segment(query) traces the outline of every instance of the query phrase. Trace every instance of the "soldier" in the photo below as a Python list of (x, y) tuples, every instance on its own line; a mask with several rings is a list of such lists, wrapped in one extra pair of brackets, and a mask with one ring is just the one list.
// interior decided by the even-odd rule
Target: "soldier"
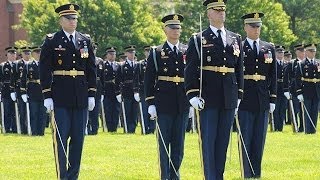
[(55, 118), (52, 118), (53, 136), (53, 143), (57, 174), (58, 179), (78, 179), (85, 132), (87, 121), (87, 112), (93, 110), (95, 105), (96, 79), (96, 73), (95, 58), (92, 47), (91, 40), (83, 34), (76, 31), (79, 6), (75, 4), (65, 4), (55, 9), (55, 12), (59, 14), (59, 23), (62, 29), (54, 34), (48, 34), (42, 46), (40, 58), (40, 80), (44, 97), (44, 105), (48, 111), (54, 111)]
[[(180, 179), (179, 171), (183, 159), (185, 134), (189, 108), (186, 95), (185, 94), (184, 84), (185, 54), (187, 46), (179, 42), (181, 31), (181, 23), (184, 19), (182, 15), (178, 14), (171, 14), (162, 18), (162, 22), (164, 23), (164, 29), (167, 39), (165, 43), (157, 47), (152, 48), (148, 57), (144, 83), (146, 101), (148, 105), (148, 113), (150, 114), (152, 121), (156, 119), (157, 133), (157, 138), (159, 151), (160, 173), (161, 179)], [(170, 148), (170, 155), (168, 152)]]
[(284, 83), (284, 71), (285, 67), (284, 58), (284, 51), (285, 47), (283, 46), (276, 46), (275, 49), (275, 54), (277, 63), (277, 96), (276, 105), (274, 113), (274, 131), (282, 131), (283, 129), (283, 125), (285, 121), (286, 117), (286, 113), (287, 105), (288, 102), (285, 96), (284, 95), (284, 86), (283, 81)]
[(33, 60), (30, 61), (26, 63), (23, 73), (21, 81), (21, 91), (22, 95), (21, 96), (24, 102), (30, 104), (29, 108), (30, 114), (30, 123), (32, 135), (36, 135), (43, 136), (44, 134), (45, 126), (47, 118), (46, 111), (46, 110), (43, 104), (43, 96), (41, 91), (40, 80), (39, 71), (40, 73), (39, 65), (39, 61), (41, 49), (41, 47), (32, 47), (32, 54)]
[(125, 48), (125, 54), (127, 58), (126, 58), (125, 62), (123, 62), (117, 70), (116, 79), (115, 78), (116, 90), (116, 97), (118, 102), (120, 103), (124, 102), (124, 107), (122, 110), (125, 115), (124, 121), (126, 121), (127, 127), (127, 133), (135, 133), (135, 131), (137, 123), (137, 109), (138, 105), (134, 98), (134, 90), (133, 83), (134, 75), (134, 71), (136, 64), (134, 61), (135, 53), (135, 47), (136, 46), (132, 45)]
[(97, 79), (96, 77), (97, 83), (97, 89), (95, 97), (95, 106), (93, 110), (89, 112), (89, 116), (88, 123), (87, 127), (88, 135), (95, 135), (98, 133), (99, 123), (99, 114), (101, 107), (101, 101), (103, 101), (102, 88), (102, 83), (99, 75), (101, 74), (99, 73), (100, 69), (99, 70), (100, 64), (103, 64), (103, 59), (100, 59), (102, 58), (96, 56), (96, 54), (98, 47), (98, 43), (94, 43), (93, 46), (94, 49), (93, 50), (95, 57), (95, 63), (97, 68)]
[(120, 66), (119, 65), (115, 60), (116, 58), (116, 48), (114, 47), (109, 47), (107, 48), (106, 49), (106, 53), (105, 60), (103, 64), (99, 64), (99, 69), (101, 68), (102, 69), (100, 73), (103, 88), (102, 88), (104, 108), (106, 124), (107, 126), (108, 132), (116, 132), (119, 119), (120, 104), (119, 103), (116, 98), (115, 87), (116, 89), (115, 80), (117, 71)]
[(21, 96), (21, 95), (26, 93), (21, 91), (25, 91), (25, 89), (21, 89), (21, 84), (23, 73), (25, 66), (29, 61), (31, 58), (31, 48), (27, 46), (19, 48), (21, 49), (22, 58), (14, 63), (15, 65), (15, 86), (17, 97), (18, 106), (20, 122), (21, 126), (21, 130), (22, 134), (27, 134), (27, 129), (26, 110), (26, 105), (27, 97), (25, 96)]
[(296, 70), (297, 89), (298, 99), (302, 103), (304, 114), (305, 134), (312, 134), (316, 133), (317, 122), (318, 118), (318, 110), (320, 95), (320, 64), (319, 60), (315, 59), (317, 44), (309, 44), (305, 46), (306, 53), (306, 58), (301, 62), (299, 64)]
[(119, 63), (123, 63), (125, 61), (126, 57), (127, 56), (123, 53), (120, 53), (119, 56)]
[[(226, 158), (226, 154), (230, 135), (230, 131), (234, 118), (235, 112), (242, 98), (243, 90), (243, 71), (242, 54), (241, 39), (239, 35), (228, 30), (224, 27), (226, 6), (225, 1), (219, 0), (206, 0), (203, 4), (207, 10), (207, 15), (210, 24), (207, 29), (191, 37), (187, 54), (187, 63), (185, 73), (186, 83), (185, 81), (186, 92), (190, 103), (197, 111), (201, 110), (198, 128), (202, 144), (200, 147), (202, 154), (202, 160), (205, 179), (223, 179)], [(201, 55), (201, 46), (203, 52)], [(201, 62), (204, 65), (201, 67)]]
[(145, 133), (147, 134), (154, 133), (155, 127), (155, 122), (151, 120), (150, 121), (150, 116), (148, 113), (148, 108), (146, 104), (145, 98), (144, 87), (144, 75), (146, 70), (147, 60), (148, 56), (149, 58), (150, 46), (144, 46), (144, 51), (145, 59), (139, 61), (136, 67), (135, 74), (135, 89), (137, 90), (134, 95), (135, 99), (137, 102), (141, 102), (143, 118), (144, 122)]
[[(244, 90), (245, 88), (243, 99), (240, 105), (238, 114), (240, 127), (243, 138), (243, 143), (239, 142), (239, 148), (242, 171), (244, 178), (261, 178), (261, 165), (263, 152), (268, 124), (268, 112), (273, 113), (275, 108), (277, 85), (277, 62), (275, 59), (275, 51), (273, 45), (260, 39), (260, 34), (262, 23), (261, 18), (265, 15), (262, 13), (251, 13), (243, 16), (244, 22), (244, 30), (246, 31), (247, 37), (243, 42), (244, 64)], [(246, 152), (243, 146), (245, 144)]]
[[(284, 69), (283, 86), (283, 91), (285, 88), (285, 80), (286, 82), (285, 78), (287, 78), (286, 73), (288, 66), (290, 66), (290, 63), (292, 59), (292, 55), (290, 51), (289, 52), (288, 50), (284, 52)], [(285, 123), (286, 125), (290, 125), (292, 122), (292, 113), (290, 107), (291, 106), (287, 104), (287, 109)], [(287, 98), (286, 99), (287, 101)]]
[(305, 49), (303, 44), (299, 44), (294, 46), (295, 53), (296, 55), (296, 59), (292, 60), (288, 65), (285, 72), (284, 83), (284, 94), (288, 100), (292, 98), (294, 108), (295, 116), (296, 121), (299, 113), (299, 127), (298, 132), (303, 132), (304, 130), (302, 114), (301, 106), (299, 101), (297, 98), (297, 94), (296, 89), (297, 91), (296, 76), (296, 70), (298, 66), (299, 62), (303, 61), (305, 57)]
[(4, 112), (0, 112), (4, 114), (4, 119), (1, 121), (5, 121), (2, 123), (4, 129), (6, 133), (16, 133), (17, 131), (16, 121), (15, 116), (15, 112), (14, 101), (16, 101), (16, 96), (14, 86), (15, 86), (14, 77), (14, 61), (16, 60), (17, 48), (18, 47), (13, 47), (9, 47), (5, 48), (7, 58), (6, 62), (1, 63), (0, 70), (1, 93), (1, 100), (3, 104), (3, 106)]

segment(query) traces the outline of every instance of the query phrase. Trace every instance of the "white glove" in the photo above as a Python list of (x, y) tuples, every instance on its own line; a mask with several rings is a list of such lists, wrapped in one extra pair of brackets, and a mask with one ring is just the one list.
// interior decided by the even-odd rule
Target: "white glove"
[(54, 108), (53, 102), (52, 98), (46, 98), (48, 99), (44, 99), (44, 106), (46, 107), (47, 111), (48, 112), (52, 111)]
[(0, 94), (0, 101), (2, 101), (1, 91)]
[(237, 106), (235, 110), (235, 116), (237, 114), (238, 110), (241, 100), (242, 99), (238, 99), (237, 104)]
[(104, 95), (101, 95), (101, 102), (105, 101), (104, 100)]
[(116, 96), (117, 101), (120, 103), (122, 102), (122, 98), (121, 94), (120, 94)]
[(12, 101), (16, 101), (16, 94), (17, 93), (13, 92), (10, 94)]
[(88, 110), (91, 111), (94, 109), (95, 105), (95, 98), (93, 97), (88, 97)]
[(148, 113), (149, 113), (151, 117), (150, 118), (151, 120), (155, 120), (157, 118), (157, 114), (155, 105), (150, 105), (148, 108)]
[(140, 97), (139, 93), (134, 93), (134, 99), (138, 102), (140, 102)]
[(273, 112), (275, 109), (275, 104), (274, 103), (270, 103), (270, 107), (269, 112), (272, 113), (273, 113)]
[(192, 118), (193, 118), (194, 114), (194, 108), (191, 106), (189, 109), (189, 116), (187, 117)]
[(22, 94), (21, 96), (22, 100), (26, 103), (28, 100), (28, 98), (26, 94)]
[(288, 92), (284, 92), (284, 95), (289, 101), (290, 97), (290, 93)]
[(204, 103), (205, 103), (203, 99), (198, 97), (194, 97), (189, 100), (190, 103), (193, 107), (194, 108), (197, 110), (202, 110), (204, 107)]
[(300, 101), (298, 102), (303, 102), (304, 100), (303, 95), (301, 94), (297, 96), (297, 99)]

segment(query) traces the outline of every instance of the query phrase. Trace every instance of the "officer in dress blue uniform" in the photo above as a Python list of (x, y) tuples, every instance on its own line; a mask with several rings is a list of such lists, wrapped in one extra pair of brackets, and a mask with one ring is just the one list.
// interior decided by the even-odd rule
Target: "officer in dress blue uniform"
[[(292, 53), (288, 50), (287, 49), (284, 53), (284, 63), (285, 65), (284, 69), (283, 86), (283, 90), (285, 90), (285, 80), (286, 82), (285, 78), (288, 78), (286, 74), (287, 69), (290, 64), (292, 60)], [(290, 109), (290, 105), (288, 103), (287, 105), (287, 109), (285, 123), (286, 125), (290, 125), (292, 122), (292, 113)], [(284, 95), (286, 98), (286, 100), (290, 100), (289, 99)], [(285, 91), (284, 92), (285, 94)]]
[(60, 14), (59, 23), (63, 29), (53, 34), (48, 34), (42, 46), (40, 58), (40, 80), (44, 97), (44, 105), (48, 111), (54, 111), (55, 118), (52, 118), (53, 136), (53, 143), (56, 166), (57, 174), (58, 179), (78, 179), (85, 132), (87, 121), (87, 116), (88, 110), (92, 111), (95, 105), (96, 79), (96, 73), (95, 58), (90, 39), (83, 34), (76, 31), (79, 6), (75, 4), (66, 4), (56, 8), (55, 12)]
[(16, 61), (15, 60), (14, 66), (15, 64), (15, 86), (17, 98), (19, 114), (20, 122), (21, 126), (21, 130), (22, 134), (27, 134), (27, 128), (26, 109), (26, 104), (21, 95), (25, 93), (21, 92), (21, 91), (25, 91), (25, 89), (21, 89), (21, 85), (23, 73), (25, 66), (31, 58), (31, 47), (26, 46), (20, 48), (21, 52), (22, 58)]
[(40, 80), (39, 58), (40, 58), (41, 47), (31, 47), (33, 60), (31, 60), (27, 62), (24, 68), (23, 73), (21, 80), (21, 93), (22, 93), (21, 97), (25, 103), (29, 102), (30, 106), (29, 105), (30, 117), (30, 123), (32, 135), (36, 135), (43, 136), (44, 134), (45, 126), (47, 118), (46, 111), (46, 110), (43, 104), (43, 95), (41, 91)]
[(135, 85), (135, 89), (137, 90), (134, 95), (136, 101), (139, 102), (141, 101), (143, 115), (145, 130), (146, 134), (154, 133), (155, 127), (155, 122), (152, 120), (150, 120), (150, 116), (148, 113), (148, 107), (145, 100), (144, 85), (144, 77), (146, 69), (147, 61), (148, 56), (149, 58), (150, 46), (144, 46), (144, 51), (145, 59), (139, 61), (137, 64), (135, 72), (135, 79), (134, 81)]
[[(284, 83), (284, 94), (289, 101), (290, 97), (292, 99), (294, 108), (295, 116), (296, 121), (299, 122), (299, 132), (303, 132), (304, 130), (303, 121), (301, 107), (299, 100), (297, 99), (297, 95), (296, 70), (300, 61), (301, 63), (305, 58), (305, 51), (304, 44), (299, 44), (294, 46), (296, 57), (295, 59), (291, 60), (287, 67), (285, 72)], [(298, 113), (299, 115), (299, 121), (298, 120)]]
[[(146, 100), (148, 107), (148, 112), (153, 120), (157, 117), (157, 138), (159, 150), (160, 174), (160, 179), (180, 179), (179, 171), (183, 159), (184, 149), (184, 143), (186, 126), (188, 118), (188, 113), (189, 107), (185, 93), (184, 84), (185, 54), (187, 46), (179, 42), (181, 30), (181, 23), (184, 19), (182, 15), (178, 14), (171, 14), (162, 18), (162, 22), (164, 23), (164, 29), (167, 39), (165, 43), (157, 47), (153, 47), (148, 58), (146, 70), (144, 78), (144, 84)], [(172, 164), (169, 162), (169, 158), (172, 160)], [(170, 154), (167, 154), (168, 150), (170, 149)]]
[(275, 52), (277, 68), (277, 96), (276, 105), (274, 113), (274, 131), (282, 131), (283, 129), (283, 125), (285, 121), (286, 117), (287, 104), (288, 104), (287, 98), (284, 95), (284, 72), (285, 66), (284, 57), (285, 47), (283, 46), (275, 46)]
[(117, 100), (120, 104), (123, 101), (125, 109), (126, 120), (128, 133), (135, 133), (135, 131), (137, 123), (138, 105), (135, 99), (134, 98), (134, 82), (133, 84), (135, 66), (137, 64), (134, 59), (135, 59), (135, 46), (133, 45), (129, 45), (131, 46), (125, 47), (125, 54), (127, 57), (126, 59), (120, 66), (117, 70), (115, 82), (116, 86), (116, 95)]
[[(197, 111), (201, 110), (198, 124), (198, 128), (202, 144), (201, 148), (202, 156), (202, 160), (204, 171), (204, 178), (210, 180), (223, 179), (226, 158), (226, 154), (230, 135), (230, 130), (234, 119), (235, 111), (241, 101), (243, 92), (243, 68), (241, 39), (239, 35), (228, 30), (224, 27), (226, 6), (225, 1), (219, 0), (207, 0), (202, 4), (206, 6), (208, 19), (210, 24), (208, 28), (203, 31), (196, 34), (190, 39), (187, 55), (187, 63), (185, 73), (186, 83), (185, 81), (186, 92), (190, 103)], [(203, 50), (202, 87), (200, 87), (200, 73), (199, 71), (201, 63), (200, 57), (201, 53), (201, 42)]]
[[(316, 133), (316, 129), (313, 126), (317, 127), (318, 114), (320, 95), (320, 64), (319, 60), (315, 59), (317, 47), (317, 44), (309, 44), (305, 46), (306, 54), (306, 58), (301, 62), (299, 64), (296, 70), (296, 74), (297, 86), (298, 86), (297, 91), (298, 96), (297, 97), (299, 101), (304, 103), (305, 109), (304, 115), (305, 133), (308, 134), (312, 134)], [(310, 117), (306, 114), (309, 113)]]
[[(243, 139), (248, 155), (246, 155), (243, 145), (239, 139), (239, 145), (240, 159), (242, 171), (242, 175), (245, 178), (261, 178), (261, 165), (263, 152), (268, 124), (268, 114), (273, 112), (275, 108), (277, 89), (277, 62), (275, 59), (275, 51), (273, 45), (264, 41), (259, 38), (262, 24), (261, 18), (265, 15), (262, 13), (252, 13), (241, 16), (245, 23), (244, 30), (246, 31), (247, 37), (243, 42), (244, 64), (244, 92), (243, 99), (240, 104), (238, 113), (240, 128), (242, 133)], [(248, 159), (250, 159), (252, 164), (252, 170), (250, 167)]]
[(99, 71), (99, 64), (101, 64), (103, 63), (103, 59), (99, 57), (96, 56), (96, 54), (98, 47), (98, 43), (94, 43), (93, 45), (95, 58), (95, 62), (97, 69), (97, 79), (96, 77), (97, 83), (97, 89), (95, 99), (95, 106), (93, 110), (89, 112), (89, 117), (87, 127), (88, 135), (95, 135), (98, 133), (99, 123), (99, 114), (101, 107), (101, 101), (103, 101), (102, 90), (102, 84)]
[(116, 89), (115, 81), (116, 75), (118, 68), (120, 68), (119, 64), (115, 61), (116, 57), (116, 48), (112, 46), (107, 48), (106, 47), (106, 51), (105, 60), (103, 64), (99, 64), (99, 69), (101, 68), (100, 77), (101, 75), (102, 86), (102, 90), (104, 98), (104, 102), (103, 100), (104, 106), (105, 116), (108, 132), (116, 132), (119, 119), (120, 105), (116, 98), (115, 87)]
[(13, 63), (16, 59), (17, 51), (17, 47), (9, 47), (5, 48), (7, 59), (8, 60), (0, 64), (0, 71), (1, 93), (1, 101), (3, 102), (4, 114), (4, 118), (3, 122), (4, 128), (6, 133), (16, 133), (17, 131), (16, 121), (15, 116), (14, 101), (16, 101), (15, 89), (14, 72), (14, 65)]

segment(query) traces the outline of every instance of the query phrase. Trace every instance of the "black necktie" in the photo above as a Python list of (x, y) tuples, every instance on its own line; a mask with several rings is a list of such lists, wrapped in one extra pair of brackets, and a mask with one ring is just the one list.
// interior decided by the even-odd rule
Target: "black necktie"
[(223, 46), (224, 45), (221, 34), (222, 31), (219, 29), (218, 31), (217, 29), (219, 44), (220, 42)]
[(75, 46), (73, 42), (73, 35), (71, 35), (69, 36), (70, 42), (74, 48), (74, 46)]
[(257, 47), (256, 43), (258, 42), (254, 41), (253, 44), (253, 49), (255, 57), (257, 57), (258, 53), (257, 52)]

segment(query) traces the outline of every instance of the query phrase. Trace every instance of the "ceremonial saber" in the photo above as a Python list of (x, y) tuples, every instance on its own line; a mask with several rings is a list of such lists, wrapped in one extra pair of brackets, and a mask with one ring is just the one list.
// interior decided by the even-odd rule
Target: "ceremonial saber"
[(140, 100), (138, 104), (139, 104), (140, 115), (141, 117), (141, 126), (143, 135), (147, 134), (146, 133), (145, 128), (145, 126), (143, 114), (142, 104)]
[(3, 134), (7, 133), (6, 132), (4, 118), (4, 105), (2, 100), (0, 100), (1, 102), (1, 125), (2, 125), (1, 129)]
[(310, 114), (309, 116), (309, 112), (308, 112), (306, 107), (304, 103), (302, 102), (301, 102), (304, 108), (310, 122), (315, 130), (316, 130), (316, 128), (312, 120)]
[(104, 104), (105, 103), (101, 102), (101, 113), (102, 119), (101, 117), (102, 122), (102, 126), (103, 132), (106, 132), (107, 130), (106, 121), (105, 117)]
[(27, 123), (27, 131), (29, 136), (33, 135), (32, 134), (31, 126), (30, 117), (30, 108), (28, 100), (26, 103), (26, 109)]
[(21, 130), (20, 119), (18, 110), (18, 106), (17, 101), (14, 101), (15, 111), (15, 115), (16, 123), (17, 133), (20, 134), (21, 134)]
[(292, 116), (292, 123), (294, 130), (294, 132), (298, 132), (298, 128), (296, 120), (294, 108), (292, 99), (290, 97), (289, 102), (289, 104)]
[(269, 113), (270, 117), (269, 115), (270, 120), (269, 118), (270, 122), (270, 131), (273, 132), (274, 132), (275, 128), (274, 119), (273, 113)]
[(125, 109), (124, 101), (122, 100), (121, 104), (122, 108), (123, 119), (124, 123), (124, 132), (127, 133), (128, 133), (127, 124), (126, 118)]

